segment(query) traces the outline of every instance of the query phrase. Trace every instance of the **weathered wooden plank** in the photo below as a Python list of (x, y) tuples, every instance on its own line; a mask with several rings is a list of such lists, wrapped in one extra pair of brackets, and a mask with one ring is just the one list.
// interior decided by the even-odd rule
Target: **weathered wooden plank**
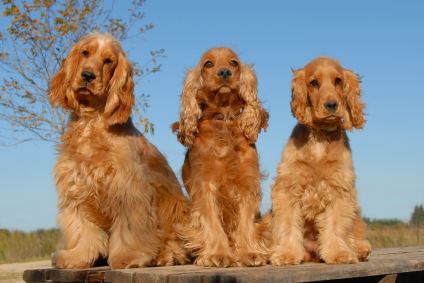
[[(424, 264), (422, 261), (420, 266), (415, 266), (413, 262), (403, 263), (402, 264), (387, 261), (379, 263), (371, 264), (367, 263), (363, 263), (348, 265), (307, 264), (294, 267), (268, 267), (270, 266), (252, 268), (236, 269), (231, 268), (227, 269), (215, 269), (194, 271), (188, 273), (179, 271), (169, 272), (167, 275), (154, 272), (150, 272), (147, 277), (142, 273), (134, 273), (136, 279), (130, 283), (149, 282), (173, 282), (177, 283), (188, 282), (280, 282), (314, 282), (324, 280), (330, 280), (352, 278), (360, 278), (372, 276), (403, 272), (407, 272), (413, 270), (424, 270)], [(152, 280), (154, 275), (156, 280)], [(390, 266), (390, 268), (384, 268)]]
[(47, 279), (45, 275), (46, 271), (45, 269), (35, 269), (33, 270), (25, 270), (23, 274), (23, 277), (24, 281), (29, 282), (45, 282)]
[(346, 265), (330, 265), (313, 263), (309, 263), (296, 266), (291, 266), (277, 267), (269, 266), (245, 268), (205, 268), (194, 266), (176, 266), (164, 268), (149, 268), (118, 271), (110, 271), (105, 273), (105, 282), (111, 282), (139, 283), (144, 282), (167, 282), (172, 283), (205, 282), (314, 282), (326, 280), (345, 280), (348, 278), (362, 278), (367, 277), (370, 282), (378, 282), (384, 279), (385, 275), (390, 274), (402, 273), (416, 271), (420, 271), (424, 272), (424, 247), (409, 247), (407, 248), (378, 250), (370, 257), (370, 262)]
[(29, 282), (45, 282), (49, 281), (58, 282), (103, 282), (104, 272), (111, 269), (108, 267), (94, 267), (96, 268), (84, 269), (73, 269), (75, 270), (67, 269), (56, 269), (52, 268), (48, 269), (43, 269), (27, 270), (23, 273), (23, 277), (24, 281)]
[(368, 262), (354, 264), (334, 265), (329, 265), (322, 263), (308, 263), (295, 266), (274, 267), (269, 265), (260, 267), (209, 268), (190, 265), (119, 270), (111, 270), (105, 267), (82, 270), (66, 270), (52, 269), (30, 270), (25, 271), (23, 279), (27, 282), (100, 282), (139, 283), (151, 282), (156, 283), (178, 283), (201, 282), (205, 283), (228, 282), (263, 282), (267, 283), (280, 282), (330, 282), (356, 283), (356, 282), (389, 283), (424, 282), (424, 246), (420, 247), (413, 247), (378, 250), (374, 251)]

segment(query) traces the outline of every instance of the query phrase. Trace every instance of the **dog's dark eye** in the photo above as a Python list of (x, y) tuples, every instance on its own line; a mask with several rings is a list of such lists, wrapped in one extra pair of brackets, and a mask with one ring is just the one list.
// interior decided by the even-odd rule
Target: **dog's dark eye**
[(335, 85), (340, 85), (342, 83), (342, 79), (338, 77), (335, 79)]
[(212, 62), (208, 60), (208, 61), (205, 62), (204, 66), (205, 68), (209, 68), (213, 67), (213, 63)]
[(111, 64), (112, 62), (112, 60), (108, 58), (104, 60), (104, 64)]
[(87, 50), (83, 50), (85, 51), (82, 51), (82, 55), (85, 57), (88, 57), (89, 56), (89, 52)]
[(237, 67), (239, 65), (238, 61), (234, 60), (231, 60), (230, 63), (233, 67)]
[(310, 85), (314, 87), (318, 87), (319, 85), (318, 81), (316, 80), (311, 80), (310, 83)]

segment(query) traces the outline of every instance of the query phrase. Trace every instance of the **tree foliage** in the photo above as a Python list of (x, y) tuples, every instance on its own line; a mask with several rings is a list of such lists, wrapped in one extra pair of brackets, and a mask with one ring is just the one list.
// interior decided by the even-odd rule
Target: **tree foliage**
[(414, 208), (414, 210), (411, 216), (410, 223), (410, 224), (415, 225), (420, 225), (424, 224), (424, 206), (422, 205), (416, 205)]
[(393, 218), (383, 219), (378, 219), (374, 218), (372, 219), (367, 217), (363, 217), (364, 222), (369, 225), (374, 226), (398, 226), (407, 225), (402, 220)]
[[(45, 141), (58, 142), (58, 136), (64, 132), (67, 121), (68, 114), (57, 108), (52, 108), (48, 101), (47, 93), (49, 80), (57, 71), (70, 48), (80, 37), (92, 31), (108, 32), (122, 41), (139, 37), (154, 27), (151, 23), (145, 24), (144, 11), (145, 0), (133, 0), (130, 5), (124, 18), (114, 16), (118, 3), (100, 0), (29, 0), (25, 1), (7, 0), (2, 0), (4, 9), (2, 13), (3, 20), (7, 20), (9, 24), (7, 30), (0, 31), (0, 71), (4, 74), (0, 84), (0, 119), (4, 121), (10, 135), (6, 135), (1, 128), (0, 137), (2, 143), (14, 144), (36, 139)], [(158, 60), (164, 56), (164, 49), (150, 51), (150, 58), (141, 66), (134, 62), (136, 82), (148, 75), (160, 71), (161, 66)], [(153, 130), (153, 125), (141, 115), (148, 106), (145, 94), (136, 94), (137, 101), (133, 117), (135, 121), (147, 131)]]

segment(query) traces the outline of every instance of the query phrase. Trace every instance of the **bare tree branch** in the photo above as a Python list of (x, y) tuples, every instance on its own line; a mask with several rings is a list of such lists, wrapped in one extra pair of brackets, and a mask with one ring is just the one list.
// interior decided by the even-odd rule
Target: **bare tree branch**
[[(14, 144), (35, 140), (58, 142), (59, 136), (65, 131), (68, 114), (60, 109), (50, 107), (47, 95), (49, 80), (58, 70), (70, 47), (82, 36), (91, 31), (109, 32), (122, 41), (132, 38), (141, 36), (154, 27), (152, 23), (144, 23), (144, 8), (145, 0), (133, 0), (128, 9), (128, 15), (122, 18), (114, 16), (114, 10), (115, 0), (108, 4), (101, 0), (64, 0), (60, 1), (50, 0), (2, 0), (4, 8), (2, 15), (10, 21), (7, 30), (0, 30), (0, 70), (5, 74), (4, 78), (0, 83), (0, 119), (10, 126), (6, 136), (4, 131), (0, 137), (0, 145)], [(164, 56), (164, 49), (150, 51), (150, 58), (140, 66), (134, 63), (136, 83), (149, 75), (160, 71), (161, 66), (158, 62)], [(136, 104), (133, 120), (146, 131), (153, 131), (153, 124), (141, 115), (149, 105), (147, 101), (148, 95), (141, 94), (136, 96)]]

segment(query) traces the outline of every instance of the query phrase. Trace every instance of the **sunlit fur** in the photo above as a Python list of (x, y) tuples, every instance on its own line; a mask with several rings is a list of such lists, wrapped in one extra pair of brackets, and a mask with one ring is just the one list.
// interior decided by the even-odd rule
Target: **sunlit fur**
[[(209, 103), (208, 107), (220, 108), (220, 111), (224, 111), (226, 115), (239, 115), (237, 118), (237, 126), (239, 127), (249, 143), (254, 144), (261, 129), (267, 127), (268, 118), (268, 114), (262, 107), (257, 95), (257, 80), (253, 71), (249, 65), (240, 63), (238, 57), (231, 49), (225, 48), (215, 48), (206, 52), (202, 57), (198, 65), (188, 72), (184, 84), (183, 93), (181, 99), (181, 109), (179, 125), (179, 139), (183, 145), (190, 146), (193, 144), (196, 135), (199, 131), (198, 124), (198, 120), (202, 112), (201, 107), (201, 103)], [(220, 78), (216, 75), (220, 68), (227, 68), (234, 72), (229, 80), (223, 83)], [(205, 61), (215, 61), (214, 66), (210, 68), (204, 68)], [(230, 60), (238, 61), (238, 66), (232, 66)], [(218, 103), (226, 104), (228, 99), (232, 101), (227, 105), (223, 106)], [(208, 108), (209, 112), (215, 111)]]
[[(292, 83), (292, 112), (299, 122), (294, 129), (282, 155), (272, 192), (272, 248), (271, 263), (275, 265), (298, 264), (303, 261), (322, 260), (328, 263), (350, 263), (367, 260), (371, 250), (369, 242), (364, 239), (365, 226), (362, 221), (357, 201), (355, 185), (355, 176), (350, 147), (345, 129), (361, 128), (365, 122), (363, 112), (364, 105), (361, 101), (359, 81), (355, 74), (339, 65), (337, 61), (327, 58), (316, 58), (302, 69), (294, 71), (294, 77)], [(328, 111), (324, 105), (327, 101), (335, 101), (339, 104), (335, 111)]]
[[(64, 249), (56, 252), (53, 259), (54, 266), (61, 268), (88, 268), (100, 257), (108, 257), (108, 262), (112, 268), (126, 268), (158, 264), (167, 265), (186, 262), (186, 251), (175, 237), (174, 224), (183, 222), (188, 216), (188, 204), (182, 193), (179, 183), (163, 155), (136, 129), (130, 119), (131, 109), (134, 103), (132, 67), (118, 42), (107, 34), (94, 33), (83, 38), (74, 45), (59, 71), (52, 79), (49, 91), (49, 97), (53, 106), (59, 106), (71, 112), (71, 117), (58, 149), (58, 158), (54, 171), (59, 201), (59, 221), (64, 237)], [(82, 71), (90, 71), (97, 77), (91, 82), (84, 81), (81, 76)]]
[[(243, 265), (252, 266), (266, 264), (266, 252), (257, 234), (255, 218), (258, 214), (261, 197), (259, 162), (255, 144), (259, 131), (267, 127), (268, 114), (262, 107), (257, 95), (257, 84), (256, 77), (250, 66), (241, 63), (238, 57), (230, 48), (214, 48), (205, 53), (196, 67), (188, 72), (181, 97), (181, 112), (180, 121), (173, 126), (178, 132), (179, 139), (188, 149), (182, 171), (183, 180), (192, 202), (191, 225), (187, 227), (184, 235), (188, 242), (187, 246), (192, 249), (197, 257), (195, 263), (204, 266), (225, 266)], [(218, 72), (223, 69), (231, 70), (231, 76), (226, 79), (218, 76)]]

